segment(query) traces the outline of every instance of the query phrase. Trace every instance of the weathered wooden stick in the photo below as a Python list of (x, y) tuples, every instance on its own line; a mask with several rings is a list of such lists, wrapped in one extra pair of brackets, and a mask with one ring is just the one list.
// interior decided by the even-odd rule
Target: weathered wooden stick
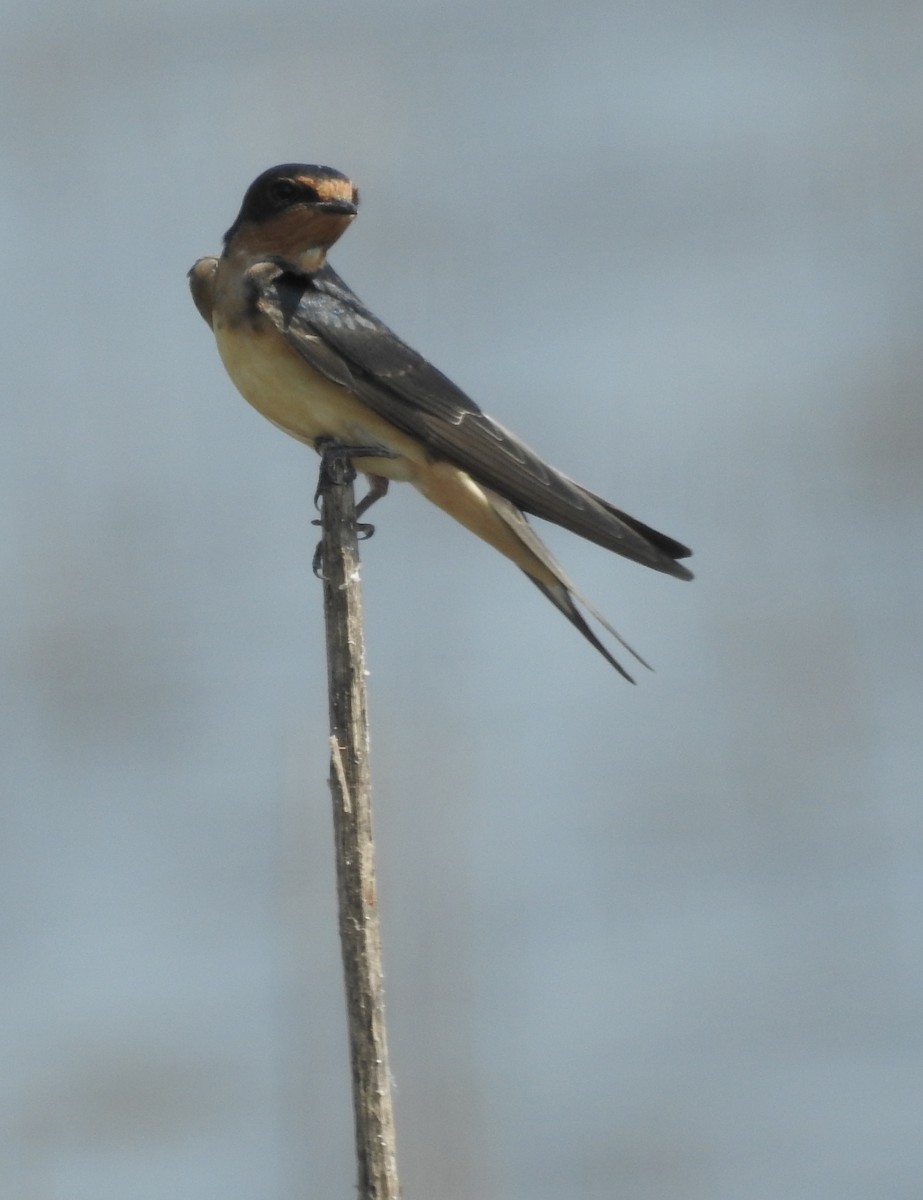
[(362, 1200), (400, 1200), (383, 997), (383, 978), (374, 863), (365, 669), (354, 489), (355, 472), (347, 458), (324, 452), (318, 489), (322, 507), (320, 561), (324, 591), (331, 742), (330, 784), (333, 802), (340, 935), (345, 976), (358, 1173), (358, 1194)]

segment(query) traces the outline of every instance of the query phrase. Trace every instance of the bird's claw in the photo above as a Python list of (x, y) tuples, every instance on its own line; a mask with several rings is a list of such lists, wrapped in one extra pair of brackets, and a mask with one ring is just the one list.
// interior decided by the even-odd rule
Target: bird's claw
[[(356, 475), (354, 459), (369, 458), (396, 458), (395, 453), (381, 446), (366, 446), (345, 444), (332, 438), (318, 438), (314, 444), (321, 458), (317, 489), (314, 495), (314, 507), (319, 510), (325, 484), (340, 485), (353, 481)], [(369, 474), (369, 491), (355, 506), (356, 517), (360, 516), (388, 491), (388, 478), (373, 474)], [(316, 577), (322, 578), (323, 543), (319, 542), (312, 558), (312, 571)], [(372, 537), (376, 529), (373, 524), (357, 521), (355, 527), (358, 539), (365, 541)], [(313, 520), (312, 525), (319, 526), (323, 523), (319, 520)]]

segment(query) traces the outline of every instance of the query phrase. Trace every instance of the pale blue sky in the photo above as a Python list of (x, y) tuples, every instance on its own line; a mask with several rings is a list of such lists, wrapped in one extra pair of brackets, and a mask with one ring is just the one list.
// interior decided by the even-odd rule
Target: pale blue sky
[(592, 489), (695, 547), (696, 583), (681, 586), (554, 531), (548, 539), (582, 589), (658, 669), (625, 686), (517, 572), (406, 489), (394, 488), (363, 551), (380, 876), (401, 1165), (406, 1197), (611, 1200), (917, 1200), (923, 1168), (923, 823), (921, 282), (922, 13), (912, 4), (502, 2), (6, 3), (0, 225), (8, 256), (1, 322), (6, 383), (0, 462), (0, 711), (2, 717), (0, 1197), (35, 1200), (286, 1200), (351, 1195), (354, 1177), (326, 786), (326, 709), (320, 591), (310, 573), (315, 457), (253, 413), (234, 391), (186, 291), (185, 270), (218, 245), (252, 177), (277, 161), (326, 162), (356, 178), (364, 207), (332, 261), (369, 305), (504, 423)]

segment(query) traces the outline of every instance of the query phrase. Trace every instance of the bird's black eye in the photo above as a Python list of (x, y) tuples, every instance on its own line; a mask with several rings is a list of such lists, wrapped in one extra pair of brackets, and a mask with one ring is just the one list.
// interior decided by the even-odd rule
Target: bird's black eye
[(274, 180), (267, 187), (267, 195), (273, 207), (284, 208), (298, 200), (310, 202), (316, 201), (318, 197), (316, 190), (308, 185), (298, 184), (292, 180), (283, 178)]

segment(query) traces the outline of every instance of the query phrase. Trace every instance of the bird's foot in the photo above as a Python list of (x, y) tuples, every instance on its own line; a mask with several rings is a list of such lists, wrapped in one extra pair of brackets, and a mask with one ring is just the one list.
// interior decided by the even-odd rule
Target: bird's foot
[[(353, 481), (356, 475), (354, 459), (369, 458), (396, 458), (395, 453), (383, 447), (375, 445), (353, 445), (340, 442), (333, 438), (316, 439), (315, 446), (321, 458), (318, 482), (314, 497), (314, 505), (318, 510), (325, 484), (341, 485)], [(368, 474), (369, 491), (355, 506), (355, 515), (359, 517), (388, 492), (389, 480), (383, 476)], [(355, 527), (359, 540), (366, 540), (373, 536), (376, 528), (372, 523), (357, 522)], [(312, 561), (312, 570), (316, 577), (322, 577), (322, 543), (318, 543)], [(322, 521), (314, 520), (313, 525), (320, 526)]]

